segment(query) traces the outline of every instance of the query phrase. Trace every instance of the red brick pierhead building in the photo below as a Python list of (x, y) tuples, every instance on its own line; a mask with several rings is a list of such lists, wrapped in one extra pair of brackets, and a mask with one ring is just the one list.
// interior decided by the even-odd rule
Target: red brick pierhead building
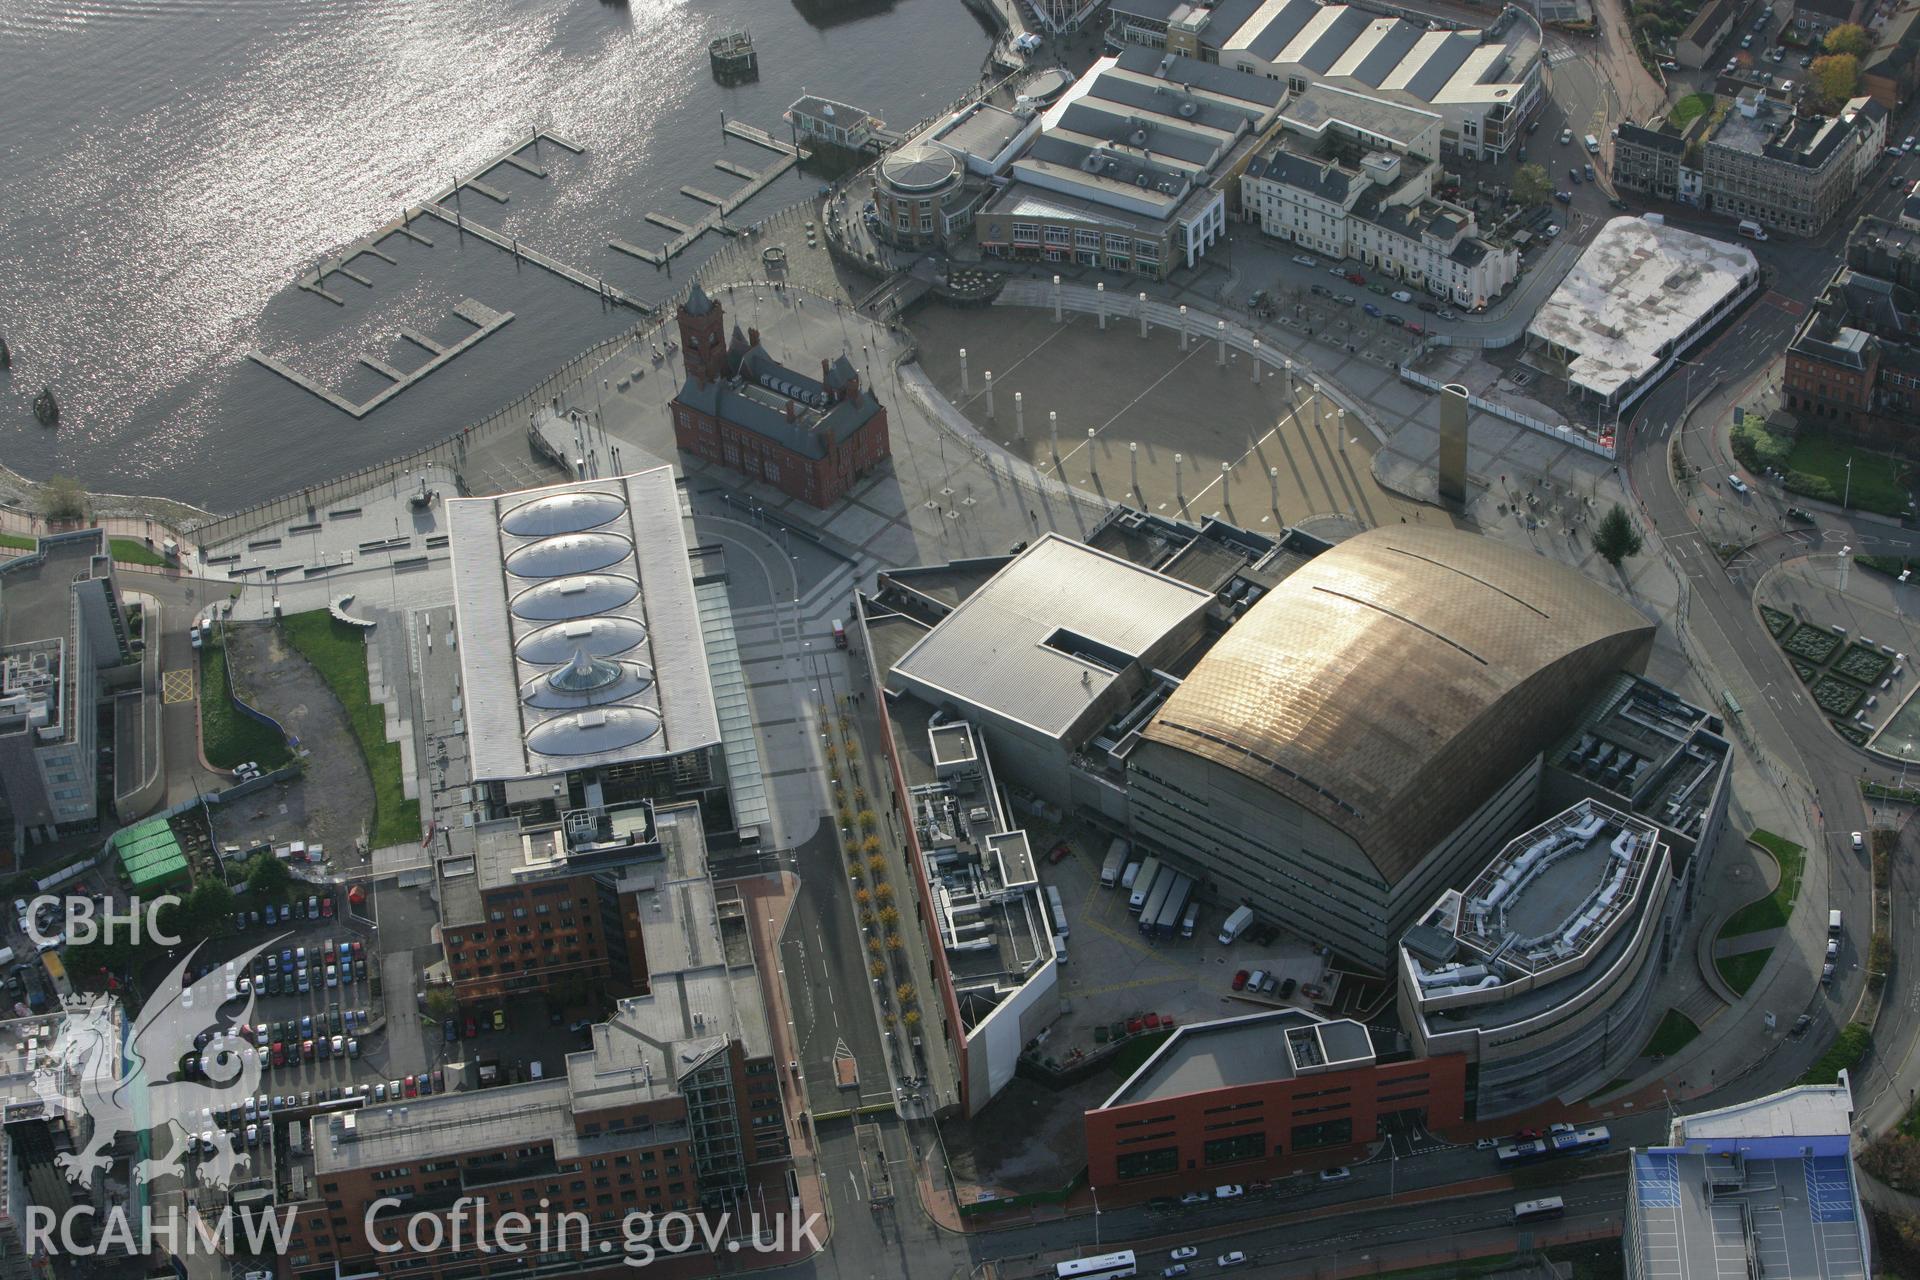
[(840, 500), (859, 479), (890, 457), (887, 414), (844, 355), (822, 362), (818, 380), (780, 364), (761, 345), (757, 329), (726, 331), (723, 307), (696, 284), (676, 312), (687, 376), (671, 407), (677, 447), (823, 509)]

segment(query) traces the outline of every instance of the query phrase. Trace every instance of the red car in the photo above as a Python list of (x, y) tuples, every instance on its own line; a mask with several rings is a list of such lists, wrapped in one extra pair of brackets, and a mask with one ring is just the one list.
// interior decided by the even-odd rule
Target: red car
[(280, 1041), (274, 1041), (271, 1048), (271, 1063), (276, 1068), (285, 1066), (286, 1062), (285, 1043)]
[(1071, 848), (1064, 840), (1052, 847), (1049, 854), (1049, 865), (1056, 865), (1071, 854)]
[(466, 1038), (473, 1038), (477, 1037), (478, 1031), (478, 1026), (474, 1017), (468, 1016), (465, 1021), (465, 1034)]
[(1527, 1128), (1517, 1131), (1513, 1136), (1512, 1141), (1518, 1142), (1536, 1140), (1543, 1136), (1539, 1129)]
[(305, 1060), (312, 1061), (315, 1055), (315, 1045), (313, 1039), (307, 1039), (302, 1041), (302, 1055)]
[(407, 1075), (404, 1081), (404, 1089), (406, 1097), (410, 1098), (414, 1098), (418, 1096), (418, 1089), (417, 1078), (413, 1075)]
[(1367, 282), (1367, 278), (1362, 273), (1355, 271), (1351, 271), (1346, 274), (1345, 279), (1352, 284), (1364, 286)]
[(333, 896), (329, 894), (323, 897), (321, 901), (321, 910), (323, 918), (331, 918), (334, 914), (334, 901)]
[(1237, 971), (1232, 981), (1232, 989), (1236, 991), (1244, 990), (1251, 974), (1248, 970), (1242, 969)]

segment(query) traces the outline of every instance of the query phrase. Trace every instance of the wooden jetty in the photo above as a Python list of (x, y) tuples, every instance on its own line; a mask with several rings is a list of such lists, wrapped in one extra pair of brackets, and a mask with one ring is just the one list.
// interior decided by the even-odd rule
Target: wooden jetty
[(544, 179), (547, 175), (547, 171), (544, 167), (525, 160), (515, 153), (509, 152), (502, 156), (501, 162), (516, 168), (534, 177)]
[(644, 215), (646, 221), (665, 228), (680, 235), (686, 235), (692, 231), (692, 227), (682, 221), (654, 211), (650, 211)]
[(298, 286), (303, 290), (317, 295), (322, 298), (339, 306), (345, 306), (345, 300), (328, 290), (318, 282), (320, 278), (316, 275), (305, 278), (298, 282)]
[[(678, 224), (679, 234), (657, 249), (647, 249), (619, 239), (609, 240), (610, 248), (659, 268), (665, 265), (708, 230), (733, 235), (739, 232), (725, 220), (811, 153), (792, 146), (755, 127), (727, 119), (725, 131), (779, 153), (779, 158), (767, 168), (756, 171), (724, 160), (716, 162), (716, 168), (748, 179), (730, 195), (722, 196), (691, 186), (682, 186), (682, 194), (712, 206), (712, 210), (695, 225)], [(650, 212), (645, 220), (675, 230), (675, 221)]]
[(483, 182), (478, 177), (471, 177), (463, 180), (457, 180), (451, 194), (455, 194), (462, 189), (472, 190), (483, 196), (502, 204), (508, 203), (509, 198), (506, 193)]
[(401, 336), (432, 351), (430, 358), (412, 372), (404, 373), (390, 365), (363, 355), (359, 361), (394, 381), (365, 402), (356, 403), (318, 384), (274, 357), (256, 349), (247, 353), (249, 358), (356, 419), (362, 418), (502, 327), (514, 318), (513, 313), (497, 311), (468, 297), (453, 307), (454, 313), (475, 326), (474, 331), (450, 346), (443, 346), (404, 331)]
[(435, 218), (463, 233), (474, 235), (516, 255), (520, 259), (541, 267), (574, 283), (594, 291), (611, 302), (629, 307), (646, 315), (654, 314), (652, 308), (608, 283), (478, 223), (467, 223), (457, 212), (444, 209), (435, 204), (425, 204), (414, 213)]

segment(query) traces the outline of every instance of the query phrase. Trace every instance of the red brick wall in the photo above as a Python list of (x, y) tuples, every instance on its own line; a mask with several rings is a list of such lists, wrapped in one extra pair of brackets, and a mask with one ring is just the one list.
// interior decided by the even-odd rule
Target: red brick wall
[[(1403, 1110), (1424, 1109), (1428, 1127), (1458, 1125), (1464, 1116), (1466, 1060), (1459, 1054), (1211, 1091), (1087, 1112), (1084, 1119), (1090, 1182), (1102, 1192), (1137, 1198), (1173, 1194), (1335, 1164), (1351, 1155), (1357, 1146), (1377, 1139), (1379, 1116)], [(1117, 1165), (1124, 1154), (1172, 1147), (1177, 1151), (1176, 1168), (1161, 1175), (1121, 1179)], [(1342, 1120), (1351, 1121), (1351, 1140), (1343, 1145), (1294, 1150), (1294, 1126)], [(1262, 1156), (1209, 1166), (1205, 1156), (1207, 1143), (1253, 1133), (1263, 1134)], [(1276, 1033), (1274, 1052), (1285, 1051)]]

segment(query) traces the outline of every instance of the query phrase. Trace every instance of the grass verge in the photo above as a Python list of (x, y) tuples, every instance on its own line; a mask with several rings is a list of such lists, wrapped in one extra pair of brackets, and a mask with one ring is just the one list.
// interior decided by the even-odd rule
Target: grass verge
[(114, 561), (152, 567), (165, 567), (169, 563), (163, 556), (137, 538), (110, 538), (110, 553)]
[(30, 551), (36, 549), (37, 541), (31, 537), (6, 533), (0, 533), (0, 547)]
[(1722, 977), (1737, 994), (1744, 996), (1762, 971), (1771, 954), (1772, 947), (1717, 959), (1716, 964)]
[(1799, 1079), (1798, 1084), (1835, 1084), (1839, 1071), (1852, 1069), (1857, 1065), (1871, 1043), (1870, 1029), (1865, 1023), (1855, 1022), (1848, 1025), (1820, 1059)]
[(1691, 1019), (1676, 1009), (1669, 1008), (1642, 1052), (1642, 1056), (1664, 1057), (1679, 1051), (1699, 1034), (1699, 1028)]
[(1764, 849), (1774, 858), (1780, 870), (1780, 881), (1773, 892), (1735, 912), (1721, 929), (1719, 937), (1723, 939), (1783, 926), (1788, 922), (1804, 868), (1804, 849), (1795, 843), (1764, 830), (1755, 829), (1747, 838)]
[(315, 668), (342, 706), (366, 762), (373, 785), (375, 813), (369, 838), (374, 848), (418, 840), (420, 836), (419, 801), (404, 796), (402, 760), (399, 745), (385, 739), (385, 709), (370, 700), (362, 631), (335, 621), (325, 610), (318, 610), (284, 617), (281, 624), (287, 641)]
[(1694, 93), (1678, 100), (1668, 113), (1668, 122), (1678, 129), (1683, 129), (1687, 124), (1711, 110), (1714, 104), (1714, 95), (1707, 93)]
[(208, 763), (218, 768), (231, 769), (244, 762), (256, 762), (267, 772), (279, 767), (292, 758), (283, 737), (272, 728), (239, 710), (229, 698), (224, 646), (217, 634), (209, 634), (200, 651), (200, 714), (204, 753)]

